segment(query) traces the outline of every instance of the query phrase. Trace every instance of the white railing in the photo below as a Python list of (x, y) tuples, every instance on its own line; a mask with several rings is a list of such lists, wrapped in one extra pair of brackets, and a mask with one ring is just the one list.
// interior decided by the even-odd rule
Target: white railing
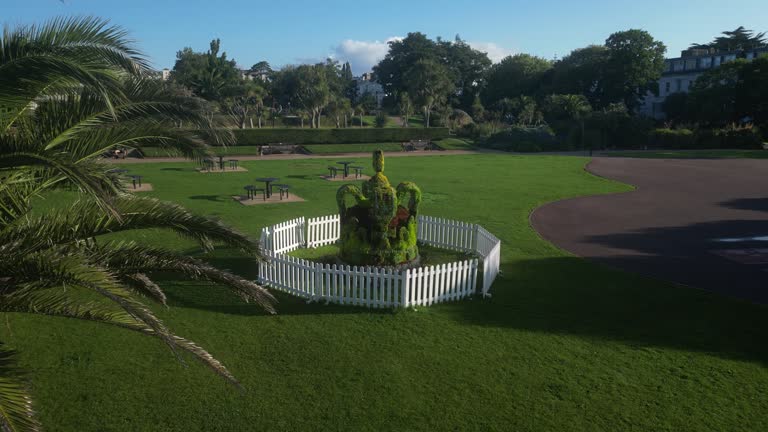
[(312, 218), (307, 221), (307, 247), (314, 248), (335, 243), (340, 237), (340, 215), (331, 215), (317, 218)]
[(419, 242), (432, 246), (466, 252), (476, 252), (474, 247), (477, 225), (467, 223), (463, 222), (427, 216), (419, 216), (417, 238)]
[[(272, 287), (313, 301), (324, 300), (328, 302), (373, 307), (423, 306), (460, 299), (476, 293), (479, 267), (477, 259), (405, 270), (370, 267), (322, 264), (289, 256), (284, 254), (302, 247), (319, 247), (337, 242), (340, 235), (340, 219), (338, 215), (307, 219), (302, 217), (262, 229), (261, 242), (267, 259), (259, 265), (259, 282)], [(477, 254), (482, 262), (482, 294), (487, 297), (491, 286), (499, 273), (501, 241), (479, 225), (435, 217), (419, 216), (418, 242), (432, 246)]]
[(304, 234), (305, 228), (305, 218), (302, 217), (280, 223), (270, 227), (263, 228), (260, 239), (262, 246), (265, 250), (271, 251), (277, 254), (281, 254), (295, 250), (305, 245), (305, 238)]
[(377, 308), (427, 306), (438, 303), (462, 299), (475, 293), (478, 264), (477, 259), (435, 266), (404, 270), (385, 268), (322, 264), (286, 255), (280, 255), (267, 252), (267, 259), (259, 264), (259, 282), (290, 294), (310, 300)]

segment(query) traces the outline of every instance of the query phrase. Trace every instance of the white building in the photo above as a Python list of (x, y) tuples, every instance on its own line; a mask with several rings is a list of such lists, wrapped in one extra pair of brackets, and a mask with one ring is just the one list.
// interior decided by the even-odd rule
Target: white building
[(354, 78), (356, 86), (358, 100), (367, 94), (371, 94), (376, 99), (378, 107), (381, 107), (385, 94), (384, 90), (381, 84), (370, 80), (372, 77), (370, 73), (366, 73), (359, 77)]
[(170, 78), (170, 71), (168, 68), (164, 68), (161, 72), (161, 77), (163, 81), (168, 81)]
[(723, 64), (741, 58), (752, 60), (763, 54), (768, 54), (768, 47), (740, 52), (714, 52), (704, 49), (692, 49), (683, 51), (680, 58), (665, 59), (665, 69), (659, 82), (659, 95), (648, 94), (639, 110), (640, 114), (659, 120), (664, 119), (663, 104), (667, 97), (672, 94), (682, 92), (687, 93), (698, 77), (708, 70), (718, 67)]

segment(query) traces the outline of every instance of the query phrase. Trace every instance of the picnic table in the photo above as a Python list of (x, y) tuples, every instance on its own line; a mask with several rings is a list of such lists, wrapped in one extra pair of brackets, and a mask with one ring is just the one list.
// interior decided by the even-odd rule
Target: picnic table
[(351, 166), (349, 167), (355, 171), (355, 178), (360, 178), (362, 174), (362, 170), (365, 168), (361, 166)]
[(232, 159), (228, 160), (230, 168), (230, 169), (235, 170), (238, 168), (239, 160), (237, 159)]
[(135, 189), (137, 189), (137, 184), (138, 182), (138, 187), (142, 187), (142, 176), (140, 175), (131, 175), (133, 187)]
[(349, 175), (349, 165), (350, 165), (356, 162), (353, 161), (338, 161), (337, 164), (343, 165), (344, 169), (343, 176), (343, 178), (347, 178)]
[(272, 196), (271, 184), (279, 180), (279, 178), (270, 177), (266, 177), (264, 178), (256, 178), (255, 180), (260, 182), (264, 182), (266, 185), (266, 197), (269, 198)]

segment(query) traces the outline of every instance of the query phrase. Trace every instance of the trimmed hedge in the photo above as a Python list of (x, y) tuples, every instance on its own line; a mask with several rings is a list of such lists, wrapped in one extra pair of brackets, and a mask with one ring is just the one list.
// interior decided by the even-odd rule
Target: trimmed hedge
[(333, 144), (356, 143), (399, 142), (414, 140), (435, 140), (449, 137), (449, 130), (445, 128), (377, 128), (373, 129), (359, 128), (333, 129), (278, 129), (264, 128), (262, 129), (238, 129), (233, 131), (238, 145), (263, 145), (280, 142), (300, 145), (305, 144)]
[(696, 147), (696, 137), (693, 131), (686, 129), (656, 129), (650, 132), (648, 140), (649, 143), (648, 148), (665, 149), (691, 149)]
[(553, 151), (562, 150), (562, 144), (560, 144), (551, 128), (545, 126), (535, 127), (529, 127), (513, 126), (508, 129), (490, 136), (479, 144), (483, 147), (499, 150), (518, 152), (530, 152)]
[(658, 149), (763, 149), (762, 138), (757, 128), (744, 129), (703, 129), (695, 132), (687, 129), (656, 129), (649, 134), (648, 147)]

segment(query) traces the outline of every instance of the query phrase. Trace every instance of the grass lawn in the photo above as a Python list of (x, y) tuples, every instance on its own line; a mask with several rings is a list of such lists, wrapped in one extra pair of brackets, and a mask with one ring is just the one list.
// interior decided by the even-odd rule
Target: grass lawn
[[(502, 275), (492, 287), (492, 296), (414, 310), (384, 311), (315, 304), (281, 295), (278, 316), (268, 316), (219, 287), (165, 278), (161, 283), (168, 293), (170, 308), (152, 307), (174, 331), (205, 346), (240, 379), (245, 389), (241, 393), (192, 359), (182, 366), (160, 341), (117, 328), (82, 321), (7, 313), (0, 328), (1, 340), (20, 351), (20, 363), (28, 370), (40, 417), (49, 430), (72, 431), (408, 430), (621, 431), (768, 430), (768, 353), (766, 308), (609, 269), (569, 255), (540, 239), (527, 223), (530, 211), (545, 202), (580, 195), (626, 191), (631, 188), (585, 173), (583, 157), (485, 155), (388, 159), (386, 172), (393, 183), (412, 179), (424, 190), (423, 213), (480, 223), (502, 239)], [(319, 179), (328, 162), (322, 160), (246, 161), (247, 173), (198, 174), (190, 163), (132, 164), (129, 168), (155, 186), (149, 195), (183, 204), (194, 211), (215, 216), (257, 237), (262, 226), (301, 216), (316, 216), (335, 213), (335, 190), (341, 185)], [(259, 176), (278, 176), (307, 202), (244, 207), (229, 198)], [(231, 251), (221, 250), (209, 257), (212, 263), (253, 278), (256, 265)], [(195, 253), (192, 244), (165, 233), (142, 231), (129, 237)], [(61, 192), (38, 204), (38, 209), (70, 201), (74, 196)]]
[(606, 156), (619, 157), (646, 158), (673, 158), (677, 159), (714, 158), (768, 158), (768, 151), (764, 150), (661, 150), (659, 151), (630, 151), (610, 152), (605, 154)]

